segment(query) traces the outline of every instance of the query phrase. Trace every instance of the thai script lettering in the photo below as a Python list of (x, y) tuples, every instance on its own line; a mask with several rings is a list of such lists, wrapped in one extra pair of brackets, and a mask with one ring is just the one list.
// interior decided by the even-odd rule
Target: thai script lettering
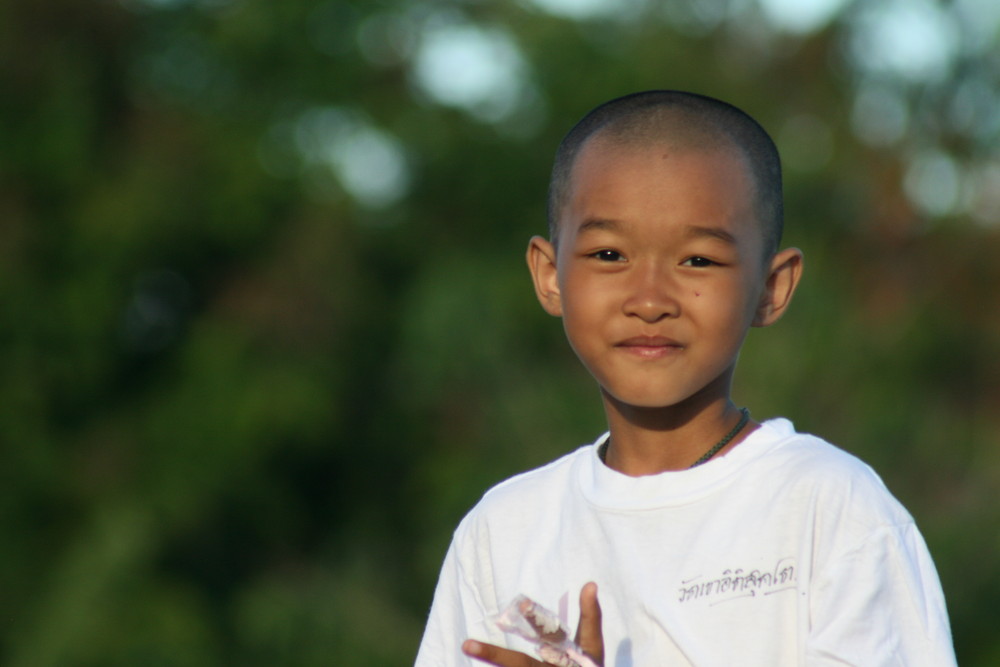
[(678, 591), (679, 602), (683, 603), (702, 598), (711, 598), (714, 603), (742, 597), (754, 597), (758, 595), (769, 595), (780, 591), (794, 589), (796, 584), (796, 566), (795, 559), (789, 557), (778, 560), (772, 569), (765, 571), (758, 569), (747, 571), (741, 568), (723, 570), (720, 576), (706, 580), (701, 576), (682, 581)]

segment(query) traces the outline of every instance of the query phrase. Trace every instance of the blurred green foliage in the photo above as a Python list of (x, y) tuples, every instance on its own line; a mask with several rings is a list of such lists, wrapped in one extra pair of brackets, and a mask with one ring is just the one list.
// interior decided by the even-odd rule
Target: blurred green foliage
[[(994, 497), (1000, 478), (1000, 267), (997, 17), (989, 2), (917, 3), (952, 28), (952, 44), (922, 71), (892, 70), (894, 51), (881, 51), (875, 9), (893, 2), (846, 3), (823, 22), (791, 29), (748, 2), (622, 3), (612, 15), (561, 17), (527, 1), (35, 0), (0, 4), (0, 334), (6, 353), (0, 375), (0, 660), (4, 665), (386, 665), (412, 662), (441, 559), (455, 523), (488, 485), (593, 439), (603, 427), (596, 391), (531, 293), (521, 256), (528, 236), (544, 230), (544, 198), (550, 158), (561, 135), (585, 110), (610, 97), (643, 88), (687, 88), (735, 101), (773, 130), (787, 163), (788, 242), (805, 248), (808, 272), (793, 311), (775, 328), (752, 335), (742, 358), (737, 397), (759, 418), (783, 414), (871, 461), (919, 521), (942, 573), (962, 665), (999, 663), (1000, 507)], [(486, 60), (450, 45), (492, 44)]]

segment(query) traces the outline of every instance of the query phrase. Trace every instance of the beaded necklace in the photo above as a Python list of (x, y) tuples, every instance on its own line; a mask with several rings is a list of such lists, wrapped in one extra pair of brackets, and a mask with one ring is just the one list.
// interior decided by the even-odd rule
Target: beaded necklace
[[(713, 446), (701, 457), (690, 466), (689, 469), (701, 465), (709, 460), (728, 444), (745, 426), (749, 420), (749, 410), (744, 407), (740, 408), (741, 418), (731, 431), (726, 434), (720, 441)], [(599, 446), (598, 454), (601, 461), (606, 463), (606, 458), (610, 437)]]

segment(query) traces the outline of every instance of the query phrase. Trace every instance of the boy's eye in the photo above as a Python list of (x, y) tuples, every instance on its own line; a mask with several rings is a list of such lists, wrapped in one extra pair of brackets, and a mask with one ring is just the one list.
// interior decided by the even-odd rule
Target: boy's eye
[(712, 266), (716, 263), (711, 260), (700, 256), (697, 256), (686, 259), (681, 265), (699, 268)]
[(592, 254), (593, 257), (599, 260), (607, 262), (617, 262), (623, 259), (622, 255), (618, 251), (607, 249), (603, 249)]

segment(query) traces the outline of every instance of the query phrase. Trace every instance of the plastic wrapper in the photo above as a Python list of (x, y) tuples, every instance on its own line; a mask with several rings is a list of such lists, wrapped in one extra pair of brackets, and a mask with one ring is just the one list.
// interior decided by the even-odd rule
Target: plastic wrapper
[(537, 653), (544, 662), (561, 667), (600, 667), (584, 653), (570, 638), (569, 633), (555, 613), (551, 612), (524, 595), (518, 595), (495, 619), (497, 626), (505, 632), (515, 634), (535, 644)]

